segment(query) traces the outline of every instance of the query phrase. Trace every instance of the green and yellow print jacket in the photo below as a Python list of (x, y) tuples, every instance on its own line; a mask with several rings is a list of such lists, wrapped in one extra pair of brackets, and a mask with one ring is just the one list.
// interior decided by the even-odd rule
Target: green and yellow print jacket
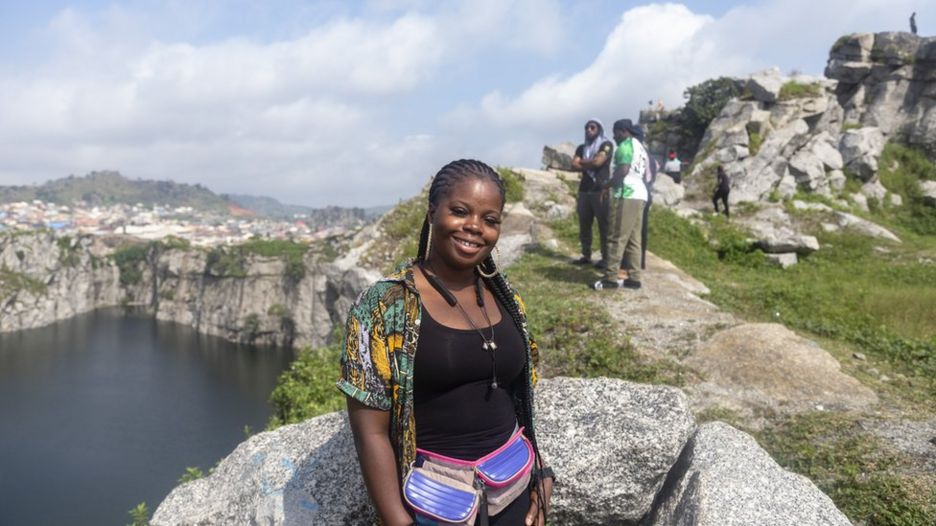
[[(394, 445), (400, 481), (405, 477), (416, 457), (416, 439), (413, 396), (413, 368), (419, 333), (422, 305), (413, 277), (413, 261), (404, 265), (394, 274), (380, 280), (364, 291), (349, 312), (341, 361), (341, 378), (336, 385), (344, 394), (369, 407), (390, 411), (390, 441)], [(523, 335), (527, 345), (527, 364), (524, 370), (528, 380), (523, 389), (513, 395), (519, 425), (524, 426), (531, 437), (533, 432), (533, 388), (537, 380), (538, 349), (527, 328), (525, 305), (511, 286), (520, 309)]]

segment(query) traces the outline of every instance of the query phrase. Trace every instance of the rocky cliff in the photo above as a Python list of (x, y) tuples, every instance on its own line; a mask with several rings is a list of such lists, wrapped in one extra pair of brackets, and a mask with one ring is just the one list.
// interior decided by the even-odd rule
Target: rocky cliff
[[(0, 331), (5, 332), (39, 327), (98, 308), (121, 305), (146, 307), (162, 320), (187, 324), (204, 333), (220, 336), (236, 342), (286, 346), (317, 346), (325, 343), (335, 325), (340, 324), (351, 303), (366, 284), (374, 279), (374, 274), (346, 262), (330, 261), (314, 248), (294, 259), (237, 252), (235, 248), (209, 250), (163, 243), (150, 243), (83, 236), (76, 238), (62, 237), (43, 231), (0, 236)], [(226, 266), (219, 263), (218, 258), (225, 258)]]
[[(742, 96), (729, 102), (708, 128), (701, 142), (692, 175), (709, 187), (711, 171), (716, 164), (721, 164), (732, 178), (731, 202), (767, 201), (772, 198), (790, 198), (797, 192), (816, 193), (832, 198), (848, 197), (860, 206), (870, 197), (881, 201), (890, 196), (877, 177), (878, 161), (886, 142), (896, 141), (921, 149), (936, 159), (936, 38), (924, 38), (906, 33), (851, 34), (838, 40), (831, 50), (825, 78), (814, 78), (802, 75), (782, 76), (777, 69), (760, 72), (743, 81), (745, 88)], [(849, 178), (861, 186), (860, 192), (851, 192), (845, 188)], [(899, 207), (899, 199), (891, 203)]]
[(105, 306), (118, 305), (121, 295), (118, 270), (106, 256), (110, 249), (93, 237), (56, 237), (49, 231), (0, 235), (0, 333), (42, 326)]

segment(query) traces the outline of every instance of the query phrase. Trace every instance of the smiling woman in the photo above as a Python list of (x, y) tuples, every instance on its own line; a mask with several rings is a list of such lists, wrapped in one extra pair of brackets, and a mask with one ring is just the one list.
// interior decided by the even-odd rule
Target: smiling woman
[[(552, 488), (552, 476), (539, 453), (532, 416), (533, 386), (536, 380), (537, 346), (527, 331), (525, 310), (519, 296), (501, 275), (491, 255), (499, 237), (505, 194), (503, 183), (495, 171), (481, 161), (457, 160), (443, 167), (432, 181), (417, 257), (366, 290), (349, 312), (339, 388), (347, 397), (348, 410), (363, 475), (373, 504), (384, 525), (446, 524), (543, 524)], [(496, 473), (485, 471), (492, 464), (508, 467)], [(426, 499), (429, 485), (433, 495), (445, 497)]]

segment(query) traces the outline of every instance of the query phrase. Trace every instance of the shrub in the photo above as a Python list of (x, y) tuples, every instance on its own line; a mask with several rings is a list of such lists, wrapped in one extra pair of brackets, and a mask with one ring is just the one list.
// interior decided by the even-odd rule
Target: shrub
[(684, 93), (684, 97), (688, 99), (683, 109), (683, 113), (687, 126), (696, 138), (700, 140), (709, 124), (717, 117), (730, 99), (738, 96), (740, 91), (735, 81), (727, 77), (721, 77), (717, 79), (711, 79), (697, 85), (687, 88)]
[(130, 286), (139, 284), (142, 280), (143, 276), (143, 272), (141, 266), (146, 260), (149, 251), (150, 245), (141, 243), (125, 244), (118, 249), (110, 256), (118, 267), (120, 274), (120, 283), (124, 286)]
[(283, 372), (277, 380), (277, 384), (270, 396), (270, 400), (273, 410), (267, 429), (274, 429), (282, 425), (299, 422), (323, 414), (339, 410), (344, 407), (344, 397), (334, 385), (340, 374), (339, 358), (340, 354), (340, 344), (333, 344), (316, 350), (308, 348), (302, 350), (287, 371)]
[(779, 100), (790, 100), (798, 98), (807, 98), (819, 96), (822, 91), (821, 85), (817, 83), (803, 83), (792, 80), (785, 83), (781, 88), (779, 94)]
[(523, 183), (524, 179), (523, 175), (507, 168), (502, 167), (498, 167), (497, 170), (505, 186), (505, 203), (521, 202), (524, 197), (524, 190)]

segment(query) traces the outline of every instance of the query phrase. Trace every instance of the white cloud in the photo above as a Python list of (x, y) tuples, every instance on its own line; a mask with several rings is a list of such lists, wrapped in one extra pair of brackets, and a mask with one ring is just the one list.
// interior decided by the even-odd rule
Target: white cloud
[[(817, 2), (769, 0), (712, 17), (675, 3), (644, 5), (619, 13), (600, 13), (551, 0), (482, 0), (441, 3), (418, 0), (370, 0), (358, 11), (341, 3), (297, 8), (303, 15), (251, 33), (217, 35), (204, 28), (217, 27), (227, 8), (222, 3), (169, 1), (149, 11), (127, 4), (94, 11), (66, 8), (34, 35), (36, 62), (0, 65), (0, 182), (19, 183), (115, 168), (132, 177), (163, 178), (202, 183), (217, 191), (259, 193), (305, 204), (385, 204), (415, 193), (438, 168), (455, 157), (473, 157), (499, 164), (537, 165), (542, 144), (580, 138), (583, 120), (597, 115), (608, 124), (618, 117), (635, 117), (648, 100), (660, 98), (670, 107), (680, 105), (685, 87), (715, 76), (747, 73), (773, 65), (821, 68), (826, 50), (840, 34), (855, 30), (905, 27), (911, 0), (895, 0), (887, 5), (869, 0)], [(619, 20), (592, 56), (569, 65), (592, 18), (609, 16)], [(257, 16), (275, 18), (282, 13), (262, 3), (244, 7)], [(930, 15), (918, 7), (921, 29)]]

